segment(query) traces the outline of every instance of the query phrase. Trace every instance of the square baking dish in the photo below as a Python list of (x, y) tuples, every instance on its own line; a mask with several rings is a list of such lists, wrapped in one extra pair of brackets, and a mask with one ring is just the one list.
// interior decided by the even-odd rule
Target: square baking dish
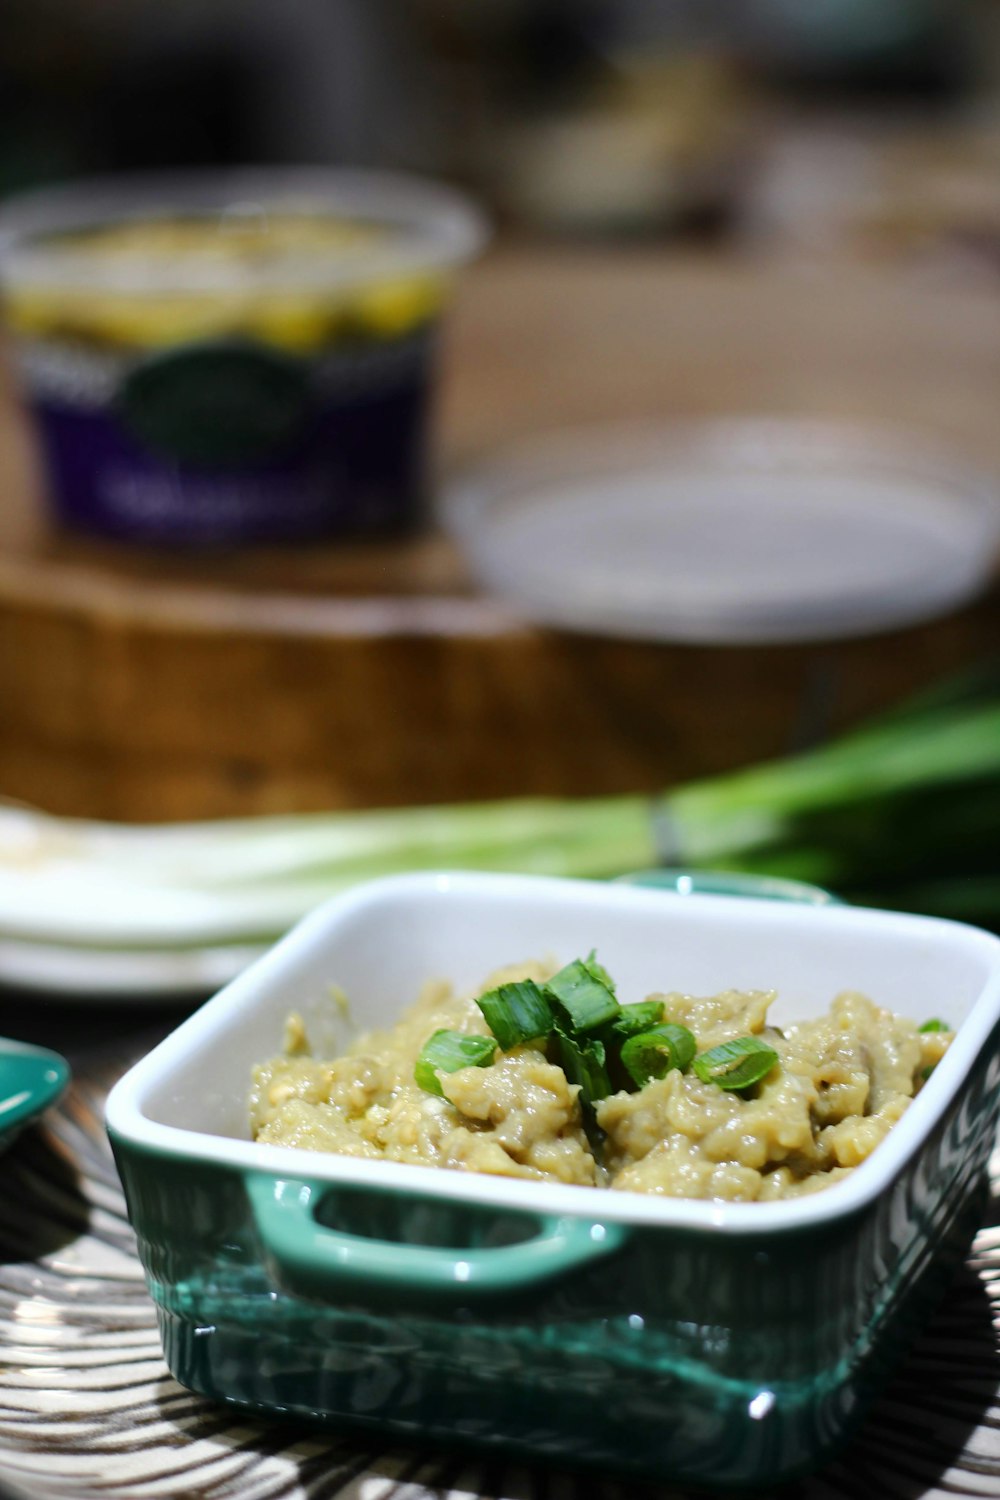
[[(905, 915), (534, 877), (428, 872), (362, 885), (323, 906), (135, 1066), (109, 1095), (107, 1122), (171, 1372), (185, 1385), (227, 1403), (415, 1440), (502, 1448), (506, 1453), (721, 1488), (777, 1482), (820, 1464), (852, 1431), (979, 1223), (1000, 1095), (1000, 939), (968, 926)], [(502, 963), (548, 955), (562, 963), (595, 947), (627, 1003), (664, 988), (707, 994), (731, 987), (777, 989), (774, 1022), (818, 1015), (840, 989), (855, 989), (918, 1021), (936, 1015), (958, 1028), (952, 1047), (886, 1141), (848, 1179), (801, 1199), (755, 1204), (670, 1199), (351, 1158), (254, 1143), (249, 1137), (247, 1101), (252, 1066), (278, 1051), (287, 1012), (302, 1012), (319, 1055), (334, 1055), (349, 1038), (349, 1021), (329, 999), (333, 984), (348, 993), (359, 1030), (391, 1023), (431, 975), (471, 990)]]

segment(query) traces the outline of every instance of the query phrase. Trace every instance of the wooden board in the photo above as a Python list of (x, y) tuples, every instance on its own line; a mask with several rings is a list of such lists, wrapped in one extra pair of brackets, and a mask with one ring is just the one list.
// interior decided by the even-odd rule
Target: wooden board
[[(1000, 594), (932, 625), (876, 638), (814, 647), (716, 648), (624, 642), (533, 628), (476, 589), (451, 544), (433, 531), (407, 542), (184, 556), (103, 544), (58, 533), (48, 524), (30, 440), (9, 391), (0, 404), (0, 792), (67, 813), (140, 820), (480, 798), (529, 793), (579, 794), (649, 789), (782, 752), (964, 662), (995, 652), (1000, 638)], [(599, 420), (742, 411), (814, 412), (912, 423), (1000, 472), (1000, 307), (982, 293), (938, 292), (871, 275), (845, 272), (841, 281), (724, 260), (695, 262), (658, 252), (507, 249), (468, 274), (448, 326), (436, 423), (439, 476), (451, 474), (518, 436)]]

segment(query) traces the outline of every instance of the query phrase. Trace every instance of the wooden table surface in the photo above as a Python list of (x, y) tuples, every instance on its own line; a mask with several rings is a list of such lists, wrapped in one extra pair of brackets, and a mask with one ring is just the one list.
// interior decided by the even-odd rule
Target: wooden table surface
[[(927, 626), (831, 645), (747, 649), (627, 642), (534, 628), (476, 589), (454, 547), (431, 528), (414, 541), (178, 555), (100, 543), (56, 532), (46, 519), (40, 471), (12, 393), (0, 400), (0, 791), (62, 812), (146, 820), (538, 793), (575, 794), (652, 789), (788, 749), (966, 661), (995, 651), (1000, 632), (1000, 595)], [(644, 248), (620, 250), (520, 247), (499, 248), (464, 277), (445, 334), (434, 443), (436, 485), (520, 437), (608, 420), (741, 413), (804, 413), (903, 423), (1000, 472), (1000, 304), (983, 290), (935, 287), (885, 271), (829, 271)]]

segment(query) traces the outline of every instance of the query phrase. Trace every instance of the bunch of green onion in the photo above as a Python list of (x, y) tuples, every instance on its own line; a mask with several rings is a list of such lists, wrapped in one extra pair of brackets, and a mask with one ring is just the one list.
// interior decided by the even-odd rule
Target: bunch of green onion
[(810, 752), (680, 788), (661, 805), (665, 822), (660, 852), (670, 860), (697, 868), (720, 868), (814, 882), (853, 902), (949, 917), (1000, 929), (1000, 664), (991, 663), (931, 689), (866, 724)]
[(134, 952), (270, 942), (325, 897), (371, 877), (417, 869), (477, 869), (601, 878), (658, 865), (767, 874), (819, 883), (851, 901), (936, 913), (1000, 927), (1000, 669), (993, 668), (945, 686), (807, 753), (681, 786), (657, 798), (633, 794), (590, 799), (522, 799), (476, 804), (251, 818), (198, 824), (132, 827), (57, 818), (12, 805), (0, 809), (0, 940)]

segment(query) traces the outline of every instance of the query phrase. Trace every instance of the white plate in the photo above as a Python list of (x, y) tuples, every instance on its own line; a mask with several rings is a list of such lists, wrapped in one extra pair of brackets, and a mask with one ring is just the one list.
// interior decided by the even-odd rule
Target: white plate
[[(211, 871), (220, 858), (230, 873), (234, 860), (227, 852), (226, 831), (232, 824), (163, 825), (147, 828), (54, 817), (0, 799), (0, 985), (72, 1001), (98, 998), (139, 1003), (207, 996), (233, 979), (319, 898), (310, 884), (285, 901), (282, 889), (250, 894), (231, 879), (211, 887)], [(286, 824), (282, 819), (261, 819), (256, 851), (280, 871)], [(235, 856), (239, 871), (245, 871), (254, 855), (248, 851)]]
[(441, 514), (485, 584), (541, 622), (613, 635), (707, 643), (756, 643), (829, 639), (888, 630), (942, 614), (975, 594), (990, 579), (1000, 547), (1000, 482), (975, 471), (911, 433), (810, 419), (768, 417), (679, 422), (563, 434), (518, 450), (450, 491)]
[(0, 984), (69, 1001), (88, 1001), (97, 997), (139, 1003), (155, 1003), (169, 998), (204, 997), (229, 982), (265, 951), (257, 945), (230, 945), (174, 950), (111, 951), (66, 945), (36, 944), (0, 937)]

